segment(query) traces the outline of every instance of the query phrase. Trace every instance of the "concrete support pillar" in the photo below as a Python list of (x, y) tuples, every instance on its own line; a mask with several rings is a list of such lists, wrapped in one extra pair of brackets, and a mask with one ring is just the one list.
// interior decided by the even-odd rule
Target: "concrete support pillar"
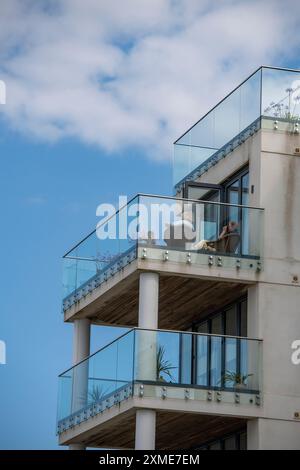
[(74, 325), (73, 346), (73, 366), (84, 359), (89, 356), (90, 352), (90, 319), (79, 319), (74, 321)]
[(152, 410), (144, 409), (140, 409), (136, 411), (136, 420), (135, 443), (135, 450), (154, 450), (155, 448), (156, 421), (156, 412)]
[[(159, 275), (156, 273), (141, 273), (139, 285), (139, 303), (138, 324), (139, 328), (143, 328), (152, 330), (156, 330), (158, 326), (158, 312), (159, 290)], [(156, 380), (156, 341), (157, 333), (154, 331), (138, 331), (137, 352), (137, 378), (141, 380)], [(155, 410), (145, 409), (141, 409), (136, 411), (135, 450), (155, 450), (156, 419), (156, 414)]]
[(159, 288), (159, 274), (147, 272), (148, 273), (141, 273), (139, 281), (139, 304), (138, 321), (138, 325), (140, 328), (153, 329), (157, 329), (158, 323), (158, 310)]
[[(74, 321), (73, 351), (73, 365), (79, 364), (73, 369), (72, 394), (72, 411), (73, 413), (83, 408), (86, 406), (88, 397), (88, 377), (89, 371), (88, 362), (81, 362), (89, 356), (90, 352), (90, 321), (87, 319), (79, 319)], [(69, 446), (69, 450), (84, 450), (85, 446), (77, 443)]]
[(85, 445), (81, 444), (70, 444), (69, 446), (69, 450), (84, 450), (86, 449)]

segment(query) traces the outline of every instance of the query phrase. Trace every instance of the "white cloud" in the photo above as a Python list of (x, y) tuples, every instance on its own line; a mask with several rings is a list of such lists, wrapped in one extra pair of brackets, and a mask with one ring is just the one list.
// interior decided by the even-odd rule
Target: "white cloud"
[(6, 115), (9, 125), (30, 137), (52, 141), (66, 137), (76, 138), (85, 143), (98, 146), (108, 152), (118, 152), (133, 146), (143, 149), (151, 157), (164, 159), (171, 155), (171, 142), (212, 105), (255, 68), (263, 63), (275, 63), (290, 59), (297, 45), (296, 29), (300, 9), (293, 0), (239, 0), (208, 1), (190, 0), (49, 0), (42, 1), (22, 0), (0, 0), (0, 76), (7, 84), (7, 105), (0, 111)]

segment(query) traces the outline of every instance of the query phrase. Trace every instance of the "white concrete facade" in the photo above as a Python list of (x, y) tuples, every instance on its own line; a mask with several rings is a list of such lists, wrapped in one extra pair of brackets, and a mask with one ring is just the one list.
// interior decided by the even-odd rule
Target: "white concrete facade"
[[(99, 428), (109, 414), (114, 416), (130, 409), (135, 411), (135, 449), (155, 450), (156, 420), (158, 410), (208, 415), (247, 419), (247, 448), (261, 450), (300, 449), (300, 366), (292, 362), (292, 345), (295, 340), (300, 340), (300, 155), (294, 150), (300, 147), (300, 134), (264, 126), (263, 120), (261, 128), (199, 178), (198, 182), (221, 184), (248, 164), (249, 170), (249, 206), (264, 208), (263, 226), (258, 227), (249, 220), (250, 230), (250, 241), (260, 238), (262, 242), (262, 270), (235, 270), (233, 257), (225, 259), (221, 268), (216, 265), (209, 267), (203, 263), (194, 262), (197, 256), (208, 256), (195, 253), (191, 254), (191, 263), (186, 263), (186, 253), (182, 251), (182, 258), (175, 260), (176, 252), (171, 253), (167, 264), (163, 259), (162, 253), (155, 249), (155, 255), (144, 258), (137, 256), (136, 260), (101, 287), (101, 293), (109, 298), (110, 292), (117, 288), (118, 282), (136, 271), (139, 278), (138, 327), (153, 331), (153, 336), (139, 331), (137, 372), (145, 370), (147, 378), (152, 377), (156, 381), (156, 352), (155, 331), (158, 327), (159, 311), (159, 274), (242, 283), (247, 289), (248, 317), (247, 333), (249, 338), (262, 339), (261, 374), (261, 393), (258, 403), (249, 403), (249, 398), (244, 395), (240, 402), (236, 402), (233, 394), (219, 400), (207, 401), (207, 390), (199, 392), (198, 402), (182, 398), (180, 386), (174, 391), (170, 386), (168, 399), (161, 398), (159, 387), (148, 397), (135, 394), (127, 401), (119, 405), (119, 411), (112, 408), (94, 420)], [(90, 321), (87, 317), (74, 320), (74, 347), (73, 364), (78, 363), (90, 354)], [(92, 316), (89, 306), (100, 294), (96, 291), (85, 297), (65, 315), (66, 322), (83, 309)], [(61, 438), (62, 443), (73, 442), (69, 449), (84, 449), (80, 442), (80, 431), (74, 427)], [(86, 394), (83, 368), (80, 377), (81, 396)], [(86, 421), (82, 426), (88, 436), (92, 431)]]
[[(158, 311), (159, 289), (159, 274), (150, 272), (140, 273), (139, 286), (139, 298), (138, 327), (150, 330), (156, 330), (158, 326)], [(155, 410), (147, 409), (141, 409), (136, 411), (135, 446), (135, 450), (151, 450), (155, 449), (156, 418), (156, 414)], [(156, 350), (153, 346), (153, 339), (148, 330), (143, 336), (143, 331), (140, 331), (139, 338), (139, 347), (140, 351), (138, 355), (141, 364), (141, 368), (147, 368), (147, 377), (153, 376), (154, 381), (156, 378)], [(153, 335), (157, 334), (153, 331)]]
[(300, 176), (300, 157), (295, 153), (295, 149), (300, 146), (300, 135), (273, 129), (262, 129), (235, 150), (198, 180), (213, 183), (219, 183), (245, 165), (249, 164), (249, 186), (252, 190), (249, 195), (249, 205), (264, 208), (263, 255), (264, 268), (255, 284), (248, 289), (248, 336), (263, 339), (262, 377), (263, 399), (263, 417), (247, 422), (248, 449), (300, 449), (300, 409), (300, 366), (294, 365), (291, 360), (292, 351), (291, 346), (294, 340), (300, 339)]

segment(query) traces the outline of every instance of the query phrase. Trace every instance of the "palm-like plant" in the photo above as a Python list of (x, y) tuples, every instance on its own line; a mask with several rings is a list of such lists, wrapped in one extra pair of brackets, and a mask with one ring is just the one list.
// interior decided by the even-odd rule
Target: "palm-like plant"
[(226, 371), (223, 377), (225, 383), (227, 382), (231, 382), (236, 386), (241, 386), (247, 385), (247, 379), (254, 374), (244, 374), (231, 371)]
[(102, 386), (96, 386), (94, 384), (92, 390), (88, 392), (89, 401), (92, 403), (97, 403), (103, 400), (104, 397), (106, 393)]
[(173, 379), (172, 375), (171, 370), (176, 369), (165, 357), (165, 347), (159, 344), (156, 356), (156, 377), (157, 381), (165, 381), (165, 378), (162, 376), (165, 375), (170, 378), (170, 381), (174, 380)]

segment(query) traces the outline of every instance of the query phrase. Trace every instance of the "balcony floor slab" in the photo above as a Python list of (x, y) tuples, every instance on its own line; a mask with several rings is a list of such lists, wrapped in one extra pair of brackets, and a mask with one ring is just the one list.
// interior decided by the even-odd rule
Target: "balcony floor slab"
[[(143, 394), (140, 394), (141, 384), (135, 384), (132, 396), (110, 407), (61, 433), (59, 439), (60, 445), (68, 445), (72, 443), (82, 443), (90, 447), (101, 447), (110, 448), (113, 442), (115, 448), (132, 448), (134, 444), (135, 414), (137, 409), (153, 409), (157, 411), (157, 440), (156, 447), (160, 449), (169, 448), (172, 441), (172, 448), (189, 448), (200, 444), (208, 436), (213, 439), (227, 432), (234, 431), (249, 419), (263, 416), (263, 409), (257, 401), (257, 396), (250, 393), (239, 393), (224, 391), (210, 391), (201, 389), (143, 384)], [(181, 429), (185, 430), (184, 435)]]
[[(204, 316), (234, 301), (246, 293), (249, 284), (238, 282), (225, 282), (221, 280), (210, 280), (193, 277), (178, 276), (169, 274), (162, 274), (160, 278), (159, 299), (159, 328), (184, 330), (190, 327), (193, 322), (198, 321)], [(65, 321), (71, 321), (77, 318), (90, 318), (94, 324), (99, 324), (132, 327), (137, 326), (138, 320), (139, 282), (137, 270), (107, 290), (100, 292), (84, 304), (77, 310), (65, 313)]]

